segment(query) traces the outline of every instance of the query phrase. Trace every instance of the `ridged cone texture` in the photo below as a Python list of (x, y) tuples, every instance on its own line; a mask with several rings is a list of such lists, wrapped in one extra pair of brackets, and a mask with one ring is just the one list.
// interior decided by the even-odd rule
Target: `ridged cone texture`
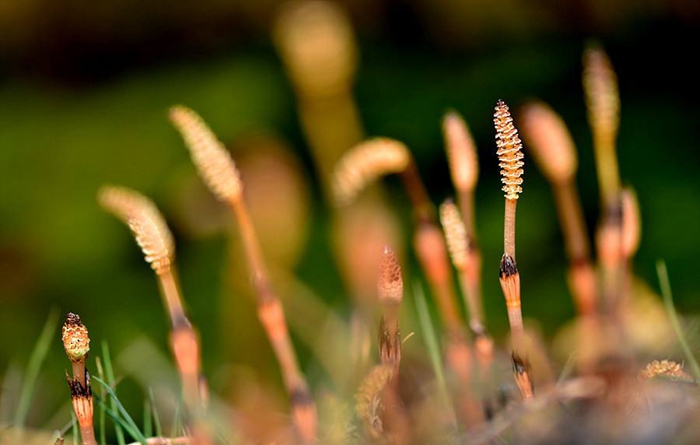
[(390, 304), (399, 305), (403, 298), (403, 281), (401, 267), (395, 252), (390, 246), (385, 246), (383, 250), (382, 257), (380, 264), (380, 274), (378, 282), (378, 298), (382, 304)]
[(90, 350), (90, 340), (87, 329), (81, 321), (80, 317), (76, 314), (68, 313), (62, 328), (62, 339), (67, 357), (71, 362), (78, 363), (83, 363), (87, 357)]
[(137, 243), (143, 252), (145, 259), (157, 273), (169, 269), (174, 257), (174, 240), (164, 218), (154, 203), (150, 199), (135, 191), (124, 187), (106, 186), (99, 191), (98, 200), (102, 207), (114, 215), (128, 225), (135, 237)]
[(683, 371), (682, 365), (674, 361), (666, 360), (659, 361), (655, 360), (645, 366), (645, 368), (639, 373), (639, 379), (651, 379), (657, 377), (663, 377), (680, 379), (685, 380), (692, 380), (692, 377)]
[(370, 183), (385, 175), (403, 172), (408, 166), (411, 159), (410, 153), (405, 144), (393, 139), (380, 137), (370, 139), (360, 143), (350, 150), (338, 161), (333, 176), (333, 191), (336, 203), (340, 205), (348, 204)]
[(583, 85), (590, 124), (595, 134), (603, 134), (614, 135), (617, 131), (619, 120), (620, 101), (616, 74), (608, 57), (602, 48), (595, 46), (591, 46), (584, 51), (583, 60), (584, 69), (583, 76)]
[(453, 201), (447, 199), (440, 207), (439, 211), (441, 223), (445, 234), (445, 238), (447, 246), (452, 262), (456, 268), (461, 269), (465, 267), (468, 261), (469, 243), (465, 225), (458, 209)]
[(494, 124), (496, 130), (497, 152), (499, 159), (499, 165), (501, 169), (501, 182), (505, 185), (501, 188), (505, 193), (505, 198), (508, 199), (516, 200), (522, 191), (521, 185), (523, 181), (522, 177), (524, 161), (523, 163), (522, 143), (518, 135), (518, 131), (515, 127), (507, 105), (500, 99), (495, 107)]
[(181, 135), (190, 153), (192, 160), (204, 182), (210, 190), (219, 200), (226, 201), (236, 200), (240, 198), (242, 191), (242, 185), (239, 172), (232, 157), (224, 145), (220, 142), (201, 117), (194, 111), (182, 105), (171, 107), (169, 115), (170, 119)]

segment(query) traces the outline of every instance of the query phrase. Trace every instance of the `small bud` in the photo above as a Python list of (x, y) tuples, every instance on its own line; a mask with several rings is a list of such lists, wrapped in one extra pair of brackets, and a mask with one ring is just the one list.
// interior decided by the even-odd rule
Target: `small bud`
[(573, 139), (563, 120), (553, 109), (543, 102), (531, 101), (521, 108), (521, 124), (523, 136), (528, 143), (528, 147), (544, 176), (552, 183), (560, 183), (572, 180), (577, 167), (577, 159), (576, 150)]
[(399, 304), (403, 297), (403, 282), (400, 264), (395, 252), (388, 246), (384, 246), (382, 258), (380, 265), (380, 274), (378, 282), (378, 297), (382, 304)]
[(62, 339), (66, 354), (70, 361), (74, 363), (84, 363), (88, 355), (90, 348), (90, 341), (87, 328), (83, 324), (79, 316), (73, 313), (68, 313), (64, 324), (62, 328)]
[(676, 362), (667, 360), (657, 361), (659, 360), (654, 360), (646, 366), (643, 370), (639, 372), (638, 376), (640, 380), (646, 380), (656, 378), (656, 377), (667, 378), (674, 380), (693, 381), (692, 377), (683, 371), (682, 365)]
[(447, 152), (452, 180), (456, 188), (461, 191), (473, 190), (476, 185), (478, 177), (478, 162), (474, 140), (465, 121), (455, 112), (448, 112), (443, 119), (443, 132), (446, 143)]

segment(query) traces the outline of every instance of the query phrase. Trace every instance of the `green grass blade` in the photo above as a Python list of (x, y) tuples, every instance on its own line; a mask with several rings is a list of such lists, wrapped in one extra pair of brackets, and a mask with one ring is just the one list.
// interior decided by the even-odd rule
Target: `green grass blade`
[(152, 408), (153, 417), (156, 436), (163, 437), (163, 431), (162, 426), (157, 408), (155, 401), (155, 397), (152, 388), (149, 388), (149, 397)]
[(151, 406), (149, 400), (144, 400), (143, 417), (143, 434), (147, 437), (152, 437), (152, 423)]
[(181, 414), (182, 416), (182, 400), (180, 397), (175, 407), (170, 437), (177, 437), (180, 433), (182, 429)]
[(77, 419), (73, 410), (71, 410), (71, 427), (72, 439), (73, 445), (78, 445), (78, 434)]
[(57, 327), (58, 321), (58, 311), (52, 310), (49, 315), (38, 340), (31, 354), (22, 384), (22, 385), (13, 424), (20, 429), (24, 428), (31, 403), (40, 369), (50, 349), (50, 345)]
[(138, 437), (138, 432), (116, 412), (111, 409), (103, 399), (99, 397), (94, 397), (97, 404), (103, 408), (106, 415), (110, 417), (116, 425), (117, 425), (125, 431), (132, 437)]
[[(100, 445), (106, 445), (106, 430), (105, 426), (106, 424), (105, 409), (103, 404), (99, 405), (98, 417), (99, 435)], [(99, 378), (105, 380), (104, 373), (104, 369), (100, 357), (96, 357), (96, 365), (98, 373)], [(100, 390), (100, 395), (103, 399), (105, 395), (104, 390)]]
[(436, 378), (440, 395), (446, 408), (450, 410), (450, 417), (456, 426), (456, 418), (452, 408), (452, 401), (449, 395), (446, 382), (438, 338), (432, 322), (423, 290), (418, 283), (414, 283), (414, 296), (419, 322), (425, 341), (429, 356)]
[[(101, 379), (106, 377), (105, 381), (109, 384), (110, 387), (115, 386), (115, 378), (108, 346), (105, 340), (102, 344), (104, 367), (104, 377), (100, 375)], [(117, 438), (118, 445), (125, 445), (126, 443), (123, 431), (119, 424), (115, 424), (115, 434)], [(117, 410), (115, 399), (111, 399), (111, 407), (113, 411)], [(104, 397), (104, 391), (102, 393)]]
[(696, 380), (700, 381), (700, 367), (692, 352), (683, 332), (674, 306), (670, 283), (665, 262), (660, 259), (657, 263), (657, 272), (666, 310), (669, 316), (671, 323), (680, 343), (687, 361), (689, 363)]
[(102, 385), (107, 392), (110, 396), (113, 402), (116, 404), (118, 412), (126, 423), (132, 430), (132, 437), (144, 445), (147, 445), (146, 437), (145, 437), (119, 400), (110, 385), (105, 382), (97, 377), (93, 377), (93, 380)]
[(52, 433), (52, 434), (51, 438), (48, 444), (49, 445), (54, 445), (63, 437), (60, 431), (56, 430)]
[(22, 378), (24, 371), (20, 366), (13, 361), (5, 368), (2, 386), (0, 389), (0, 425), (9, 425), (13, 423), (17, 407), (17, 403), (22, 382)]

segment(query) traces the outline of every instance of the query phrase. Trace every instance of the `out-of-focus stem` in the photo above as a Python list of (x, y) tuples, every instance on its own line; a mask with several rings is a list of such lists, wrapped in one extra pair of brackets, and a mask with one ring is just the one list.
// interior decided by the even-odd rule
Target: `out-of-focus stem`
[(565, 244), (568, 256), (571, 263), (590, 260), (590, 252), (582, 210), (575, 184), (572, 182), (564, 182), (553, 187), (553, 191), (564, 237)]
[(322, 189), (328, 201), (332, 202), (333, 197), (331, 184), (333, 170), (338, 160), (346, 150), (360, 141), (364, 135), (356, 106), (350, 94), (346, 93), (324, 100), (300, 100), (298, 108), (303, 129), (314, 158), (316, 167), (323, 185)]
[(475, 223), (475, 210), (474, 212), (475, 205), (473, 192), (463, 192), (457, 191), (457, 200), (460, 212), (465, 225), (466, 230), (469, 235), (472, 250), (476, 251), (480, 255), (478, 247), (478, 241)]
[(266, 332), (280, 366), (284, 382), (290, 398), (292, 413), (300, 438), (306, 443), (314, 442), (316, 435), (316, 409), (305, 379), (300, 370), (293, 344), (290, 337), (281, 302), (273, 291), (263, 259), (262, 254), (252, 221), (246, 205), (240, 195), (228, 201), (230, 207), (235, 216), (240, 232), (253, 286), (256, 292), (258, 304), (258, 316)]
[(435, 218), (435, 214), (432, 203), (421, 179), (415, 162), (412, 157), (406, 168), (400, 175), (408, 196), (411, 202), (417, 221), (429, 221), (433, 222)]
[(558, 214), (563, 233), (566, 250), (569, 261), (569, 282), (579, 314), (588, 315), (595, 313), (597, 309), (596, 286), (595, 274), (591, 263), (589, 243), (580, 201), (575, 185), (572, 180), (552, 185)]
[(613, 204), (617, 198), (621, 188), (618, 163), (616, 152), (616, 139), (618, 134), (620, 101), (616, 74), (608, 57), (604, 50), (599, 45), (588, 45), (583, 55), (583, 82), (589, 122), (592, 132), (596, 166), (603, 206), (607, 209)]

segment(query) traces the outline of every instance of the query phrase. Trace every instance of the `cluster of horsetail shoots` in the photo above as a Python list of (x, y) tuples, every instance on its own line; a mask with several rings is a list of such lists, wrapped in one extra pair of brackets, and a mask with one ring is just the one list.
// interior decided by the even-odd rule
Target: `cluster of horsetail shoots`
[[(365, 186), (383, 176), (390, 174), (399, 174), (412, 206), (415, 224), (413, 241), (414, 251), (436, 301), (446, 335), (446, 361), (451, 371), (464, 386), (471, 377), (471, 360), (472, 352), (467, 342), (467, 331), (461, 318), (453, 283), (453, 278), (448, 251), (444, 235), (437, 222), (436, 211), (418, 171), (415, 161), (407, 147), (401, 141), (382, 137), (370, 139), (359, 144), (343, 156), (336, 167), (334, 178), (336, 196), (354, 199)], [(337, 204), (347, 204), (347, 200), (339, 200)], [(351, 193), (337, 193), (347, 190)], [(468, 393), (465, 398), (471, 397)]]
[(517, 202), (522, 189), (523, 160), (522, 143), (515, 127), (508, 106), (500, 99), (495, 107), (494, 120), (501, 178), (503, 185), (502, 189), (505, 194), (504, 251), (500, 264), (499, 273), (501, 287), (505, 297), (511, 331), (513, 348), (513, 368), (516, 381), (524, 399), (529, 399), (533, 396), (532, 383), (529, 374), (529, 367), (525, 358), (521, 357), (524, 347), (524, 333), (521, 308), (520, 275), (517, 267), (515, 249), (515, 230)]
[(90, 340), (88, 331), (78, 315), (73, 313), (68, 313), (62, 328), (62, 339), (65, 352), (72, 366), (72, 378), (66, 372), (66, 377), (71, 394), (71, 403), (78, 422), (83, 445), (97, 445), (94, 431), (93, 414), (94, 401), (90, 384), (90, 376), (85, 364), (90, 350)]
[(417, 256), (435, 297), (446, 325), (453, 327), (459, 324), (459, 314), (452, 285), (452, 275), (445, 240), (435, 220), (435, 211), (423, 184), (412, 156), (405, 144), (393, 139), (383, 137), (370, 139), (359, 144), (343, 156), (336, 167), (333, 180), (337, 205), (346, 204), (357, 196), (369, 183), (389, 174), (399, 174), (401, 178), (413, 207), (416, 224), (414, 235), (414, 245)]
[(287, 391), (290, 399), (293, 421), (301, 440), (308, 444), (316, 439), (317, 417), (315, 404), (309, 391), (307, 383), (300, 369), (294, 347), (290, 337), (281, 302), (274, 290), (267, 271), (258, 238), (247, 206), (243, 198), (242, 185), (239, 172), (230, 154), (198, 114), (192, 110), (183, 106), (173, 106), (170, 111), (170, 119), (181, 135), (190, 153), (193, 162), (203, 180), (213, 194), (230, 208), (236, 219), (242, 241), (252, 283), (257, 296), (258, 316), (266, 332), (280, 366)]
[(128, 225), (142, 250), (146, 261), (150, 264), (158, 279), (161, 295), (171, 321), (170, 344), (182, 382), (184, 399), (190, 412), (197, 413), (202, 407), (200, 386), (201, 378), (201, 354), (198, 334), (190, 322), (185, 312), (174, 266), (175, 247), (172, 235), (162, 215), (156, 206), (150, 199), (135, 191), (124, 187), (106, 186), (99, 191), (98, 199), (103, 208)]
[[(338, 128), (325, 128), (324, 121), (342, 125), (345, 113), (354, 109), (349, 93), (355, 54), (348, 24), (334, 7), (315, 2), (289, 7), (276, 32), (293, 43), (278, 42), (302, 102), (311, 145), (316, 147), (323, 187), (339, 219), (350, 219), (355, 226), (363, 226), (365, 213), (382, 214), (372, 224), (389, 226), (391, 209), (370, 189), (382, 176), (398, 174), (412, 207), (413, 251), (440, 317), (443, 345), (437, 340), (428, 309), (417, 285), (417, 311), (432, 370), (414, 363), (413, 351), (403, 347), (400, 315), (405, 293), (402, 265), (387, 230), (355, 231), (343, 226), (350, 244), (354, 235), (370, 233), (359, 250), (343, 245), (345, 254), (358, 252), (364, 279), (356, 306), (363, 342), (378, 309), (377, 356), (372, 359), (370, 339), (362, 362), (341, 350), (343, 367), (350, 356), (355, 371), (334, 379), (344, 396), (348, 387), (355, 391), (355, 419), (365, 434), (335, 417), (348, 413), (343, 399), (329, 393), (321, 395), (318, 410), (298, 360), (279, 295), (275, 290), (244, 195), (242, 177), (231, 154), (196, 112), (180, 104), (169, 109), (169, 119), (182, 137), (202, 181), (234, 216), (257, 305), (257, 314), (272, 347), (290, 403), (291, 419), (280, 422), (284, 432), (270, 424), (270, 440), (252, 439), (257, 443), (341, 443), (342, 438), (379, 444), (404, 445), (436, 442), (432, 433), (469, 443), (496, 443), (512, 432), (529, 443), (538, 443), (543, 431), (551, 429), (558, 439), (581, 433), (555, 430), (571, 423), (561, 412), (572, 411), (575, 423), (590, 410), (605, 425), (618, 425), (617, 409), (657, 404), (655, 386), (665, 380), (696, 388), (698, 380), (684, 371), (682, 364), (670, 360), (652, 361), (642, 368), (631, 359), (633, 349), (626, 342), (638, 334), (626, 324), (638, 314), (632, 304), (632, 260), (640, 244), (641, 218), (635, 191), (621, 184), (615, 150), (619, 121), (619, 97), (615, 72), (602, 48), (590, 45), (583, 54), (583, 81), (601, 194), (601, 218), (595, 238), (596, 270), (576, 181), (578, 162), (574, 141), (562, 118), (542, 101), (527, 101), (519, 111), (524, 138), (552, 190), (567, 254), (569, 284), (578, 313), (576, 365), (583, 376), (567, 379), (568, 365), (555, 386), (542, 339), (535, 330), (524, 330), (520, 275), (516, 259), (516, 211), (523, 184), (523, 145), (507, 104), (500, 99), (496, 104), (493, 119), (505, 208), (502, 255), (499, 266), (499, 282), (504, 295), (510, 329), (510, 355), (503, 358), (510, 366), (520, 406), (508, 406), (512, 394), (497, 383), (500, 356), (494, 356), (494, 341), (488, 333), (481, 293), (482, 256), (478, 246), (475, 219), (475, 190), (479, 173), (476, 146), (465, 120), (453, 110), (444, 115), (442, 129), (455, 197), (434, 208), (409, 147), (397, 140), (379, 136), (359, 142), (342, 156), (343, 143), (357, 138), (361, 132), (357, 120), (337, 144), (326, 138)], [(148, 444), (214, 444), (226, 434), (208, 418), (217, 413), (208, 407), (208, 388), (202, 372), (199, 334), (186, 315), (175, 269), (175, 242), (162, 214), (149, 198), (126, 187), (104, 186), (97, 195), (101, 206), (128, 226), (158, 281), (160, 294), (171, 323), (170, 344), (182, 385), (185, 430), (181, 437), (139, 439)], [(72, 368), (66, 376), (83, 445), (96, 445), (93, 416), (93, 397), (86, 362), (90, 349), (89, 333), (78, 315), (68, 312), (62, 328), (62, 343)], [(668, 283), (662, 282), (663, 294), (677, 330)], [(670, 414), (660, 418), (664, 422), (674, 414), (666, 388), (660, 395)], [(353, 323), (333, 325), (334, 333), (348, 334)], [(236, 408), (224, 414), (249, 422), (247, 415)], [(143, 416), (150, 432), (158, 414), (153, 411)], [(553, 426), (533, 425), (552, 412)], [(325, 116), (323, 103), (336, 101), (331, 117)], [(318, 413), (330, 421), (328, 430), (319, 429)], [(332, 57), (338, 57), (328, 73), (320, 69)], [(370, 252), (369, 245), (381, 242), (383, 249)], [(135, 425), (119, 407), (128, 428)], [(307, 309), (301, 297), (293, 309)], [(338, 150), (320, 155), (324, 145)], [(262, 412), (274, 404), (253, 405)], [(465, 318), (457, 294), (464, 296)], [(584, 402), (578, 406), (568, 406), (575, 398)], [(631, 428), (638, 428), (640, 418), (635, 416)], [(690, 351), (686, 358), (697, 368)], [(267, 390), (255, 388), (266, 399)], [(180, 428), (178, 417), (172, 431)], [(308, 317), (320, 322), (321, 315)], [(561, 344), (569, 348), (569, 337)]]

